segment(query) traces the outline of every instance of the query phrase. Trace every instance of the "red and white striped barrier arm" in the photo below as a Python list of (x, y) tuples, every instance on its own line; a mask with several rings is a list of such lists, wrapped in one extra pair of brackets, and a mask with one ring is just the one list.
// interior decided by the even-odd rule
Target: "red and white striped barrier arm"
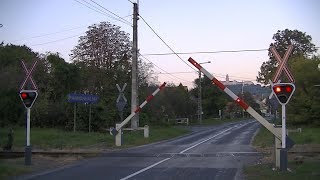
[(136, 114), (140, 112), (145, 105), (153, 99), (155, 95), (165, 87), (166, 83), (165, 81), (164, 83), (157, 88), (152, 94), (148, 96), (144, 102), (139, 106), (138, 105), (137, 109), (133, 112), (122, 122), (121, 123), (116, 130), (118, 131), (130, 121)]
[(246, 111), (251, 115), (265, 127), (274, 134), (277, 138), (281, 140), (281, 132), (274, 128), (272, 124), (271, 124), (266, 120), (252, 108), (248, 105), (241, 99), (236, 95), (227, 87), (224, 85), (217, 79), (205, 69), (198, 63), (193, 59), (191, 57), (187, 60), (192, 64), (206, 76), (216, 85), (223, 91), (227, 94), (237, 103)]

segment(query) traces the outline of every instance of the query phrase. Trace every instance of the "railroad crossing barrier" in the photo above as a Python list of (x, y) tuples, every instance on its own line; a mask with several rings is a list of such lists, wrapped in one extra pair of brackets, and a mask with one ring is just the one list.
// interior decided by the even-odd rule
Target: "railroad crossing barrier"
[[(138, 106), (136, 110), (129, 115), (124, 121), (119, 124), (116, 124), (116, 127), (112, 129), (110, 129), (110, 134), (114, 135), (115, 137), (115, 142), (116, 146), (121, 146), (122, 144), (122, 129), (136, 114), (140, 112), (145, 105), (152, 100), (157, 93), (165, 87), (166, 83), (165, 81), (164, 83), (157, 88), (152, 94), (148, 96), (144, 102), (139, 106)], [(149, 137), (149, 126), (145, 126), (144, 129), (144, 135), (145, 137)], [(128, 128), (127, 130), (129, 130)]]
[(278, 140), (279, 141), (284, 142), (282, 143), (281, 144), (282, 148), (280, 150), (280, 159), (277, 155), (276, 158), (276, 165), (279, 158), (280, 160), (280, 166), (279, 164), (280, 169), (286, 169), (286, 165), (287, 151), (289, 149), (294, 145), (294, 143), (285, 133), (284, 136), (287, 136), (282, 139), (282, 134), (281, 129), (276, 128), (273, 124), (270, 123), (259, 114), (252, 108), (236, 95), (229, 89), (218, 80), (204, 68), (198, 63), (193, 59), (191, 57), (187, 60), (193, 65), (212, 81), (212, 83), (216, 85), (223, 91), (227, 94), (237, 103), (246, 111), (273, 134)]

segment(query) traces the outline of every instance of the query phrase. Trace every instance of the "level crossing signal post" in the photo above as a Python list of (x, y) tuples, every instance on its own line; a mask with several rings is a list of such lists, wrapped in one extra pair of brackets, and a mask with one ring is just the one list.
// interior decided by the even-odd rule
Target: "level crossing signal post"
[[(26, 122), (26, 137), (25, 156), (25, 165), (31, 165), (32, 147), (31, 148), (30, 137), (30, 123), (31, 109), (34, 103), (38, 96), (36, 83), (35, 82), (32, 77), (32, 73), (36, 66), (37, 62), (36, 60), (30, 69), (29, 71), (23, 59), (22, 61), (21, 59), (21, 63), (24, 70), (26, 74), (26, 76), (20, 87), (20, 89), (19, 96), (25, 107), (27, 111)], [(26, 90), (25, 87), (29, 81), (34, 89)]]
[[(276, 166), (281, 168), (279, 169), (282, 171), (287, 171), (287, 153), (288, 149), (292, 147), (294, 143), (293, 142), (292, 140), (288, 142), (286, 141), (291, 140), (286, 137), (286, 105), (289, 101), (292, 96), (292, 95), (295, 90), (295, 85), (293, 84), (295, 80), (292, 74), (287, 66), (287, 62), (293, 50), (293, 46), (289, 45), (283, 57), (281, 57), (274, 46), (270, 47), (270, 50), (273, 55), (278, 62), (278, 66), (272, 81), (269, 81), (271, 85), (272, 91), (272, 93), (269, 98), (272, 98), (273, 95), (275, 95), (277, 100), (282, 106), (282, 115), (281, 117), (282, 121), (281, 132), (282, 136), (281, 143), (281, 147), (282, 148), (278, 147), (279, 142), (275, 141), (276, 152)], [(280, 82), (280, 78), (282, 74), (286, 75), (287, 79), (291, 82), (289, 83), (282, 83)], [(280, 156), (280, 160), (279, 162), (279, 157), (277, 157), (278, 154)], [(278, 148), (280, 149), (280, 153), (278, 152)]]
[(295, 91), (295, 85), (291, 83), (277, 83), (272, 85), (272, 91), (275, 95), (282, 107), (282, 125), (281, 129), (282, 133), (280, 156), (280, 170), (282, 171), (286, 171), (287, 169), (287, 150), (288, 150), (286, 146), (286, 105), (289, 101), (292, 96), (294, 91)]

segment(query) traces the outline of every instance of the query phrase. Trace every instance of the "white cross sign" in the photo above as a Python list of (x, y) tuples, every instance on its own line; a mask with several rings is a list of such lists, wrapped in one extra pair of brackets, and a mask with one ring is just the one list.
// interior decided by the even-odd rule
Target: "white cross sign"
[(272, 53), (275, 57), (275, 58), (279, 63), (279, 65), (275, 74), (273, 80), (274, 83), (278, 81), (280, 77), (282, 71), (284, 71), (291, 83), (294, 83), (295, 81), (293, 76), (288, 68), (286, 64), (291, 53), (293, 49), (293, 46), (291, 45), (290, 44), (283, 58), (282, 59), (276, 50), (275, 47), (271, 47), (270, 49)]
[(119, 92), (119, 95), (116, 101), (118, 103), (122, 97), (124, 101), (127, 102), (127, 100), (124, 95), (124, 91), (127, 85), (126, 82), (123, 87), (122, 86), (122, 90), (118, 84), (116, 84), (116, 86)]
[(37, 60), (35, 61), (30, 70), (30, 72), (27, 68), (24, 61), (22, 60), (21, 59), (22, 66), (26, 74), (26, 76), (20, 87), (20, 90), (24, 89), (25, 86), (29, 78), (31, 82), (31, 83), (33, 86), (34, 90), (37, 90), (37, 88), (36, 84), (31, 75), (32, 75), (32, 73), (34, 70), (37, 63)]

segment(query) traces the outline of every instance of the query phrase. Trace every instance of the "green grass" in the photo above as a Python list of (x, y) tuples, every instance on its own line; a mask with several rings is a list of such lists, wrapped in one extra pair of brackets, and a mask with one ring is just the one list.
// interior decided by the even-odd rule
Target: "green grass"
[[(33, 148), (50, 149), (63, 149), (80, 148), (87, 147), (91, 145), (99, 144), (103, 143), (105, 148), (116, 148), (115, 145), (114, 137), (107, 133), (90, 133), (78, 132), (74, 133), (56, 129), (49, 129), (31, 128), (31, 141)], [(144, 138), (143, 134), (143, 130), (135, 131), (124, 131), (123, 138), (123, 145), (119, 148), (124, 148), (146, 144), (158, 141), (164, 140), (183, 135), (190, 131), (185, 129), (174, 127), (150, 127), (150, 138)], [(33, 171), (33, 167), (28, 167), (24, 166), (24, 162), (21, 160), (18, 161), (14, 160), (0, 160), (0, 179), (4, 179), (9, 177), (31, 172)], [(14, 128), (14, 149), (23, 149), (25, 140), (25, 133), (23, 128)], [(1, 146), (6, 140), (7, 134), (7, 129), (3, 128), (0, 130)]]
[[(305, 160), (302, 164), (298, 164), (295, 162), (289, 162), (288, 167), (294, 172), (285, 172), (273, 171), (272, 168), (275, 164), (263, 164), (245, 167), (244, 172), (246, 176), (246, 179), (251, 180), (259, 179), (260, 180), (270, 180), (268, 179), (277, 180), (287, 180), (291, 179), (295, 180), (302, 180), (306, 179), (311, 180), (316, 179), (320, 179), (320, 161), (313, 160), (309, 161)], [(320, 128), (308, 127), (302, 127), (302, 133), (292, 132), (289, 133), (289, 137), (292, 138), (295, 144), (320, 144)], [(265, 148), (266, 147), (270, 147), (274, 145), (274, 137), (266, 128), (262, 127), (259, 132), (255, 137), (253, 142), (253, 146)]]
[(320, 128), (306, 127), (302, 127), (302, 133), (299, 133), (289, 132), (289, 137), (293, 139), (294, 140), (296, 144), (320, 144)]
[[(67, 149), (80, 148), (89, 146), (97, 144), (105, 144), (107, 148), (114, 148), (114, 137), (107, 133), (101, 133), (69, 132), (57, 129), (39, 128), (31, 128), (31, 143), (33, 148), (50, 149)], [(132, 146), (140, 145), (171, 138), (185, 134), (189, 132), (188, 130), (174, 127), (150, 127), (150, 138), (143, 138), (143, 130), (135, 131), (125, 131), (123, 138), (123, 143), (125, 147)], [(14, 138), (13, 149), (23, 149), (25, 142), (25, 132), (24, 128), (14, 128)], [(3, 128), (0, 131), (0, 140), (1, 148), (7, 140), (7, 129)]]
[(5, 179), (11, 176), (15, 176), (27, 173), (32, 172), (32, 168), (30, 167), (24, 166), (22, 161), (16, 164), (11, 164), (9, 163), (5, 160), (0, 160), (0, 179)]
[[(55, 148), (53, 149), (73, 148), (77, 148), (94, 144), (106, 142), (111, 141), (112, 137), (111, 137), (106, 134), (98, 133), (70, 132), (65, 131), (57, 129), (39, 128), (31, 128), (30, 138), (31, 144), (34, 148), (48, 149)], [(14, 139), (13, 148), (23, 148), (25, 144), (25, 128), (14, 128)], [(5, 137), (4, 139), (1, 139), (1, 144), (4, 144), (6, 141), (6, 129), (0, 129), (1, 137)]]
[(315, 162), (305, 162), (301, 164), (297, 164), (293, 162), (289, 162), (288, 167), (293, 171), (291, 172), (272, 171), (273, 164), (263, 164), (245, 167), (244, 170), (245, 176), (247, 180), (257, 180), (255, 179), (264, 180), (271, 180), (269, 179), (276, 180), (313, 180), (320, 179), (320, 170), (319, 172), (320, 162), (319, 161)]
[(262, 126), (259, 131), (257, 135), (254, 137), (253, 144), (254, 146), (263, 147), (261, 148), (269, 147), (274, 145), (274, 137), (272, 133), (264, 127)]
[[(295, 143), (296, 144), (320, 144), (320, 128), (302, 127), (302, 131), (301, 133), (293, 132), (289, 132), (289, 136)], [(262, 126), (260, 130), (254, 139), (253, 144), (255, 146), (262, 147), (262, 148), (266, 147), (270, 147), (274, 145), (274, 139), (272, 133), (267, 130), (267, 129), (263, 127)]]
[(133, 146), (146, 144), (163, 140), (171, 139), (171, 138), (183, 135), (189, 132), (189, 130), (175, 127), (153, 127), (155, 128), (150, 128), (150, 134), (149, 138), (143, 138), (143, 132), (142, 130), (136, 131), (124, 131), (123, 142), (123, 143), (125, 147), (129, 147)]

